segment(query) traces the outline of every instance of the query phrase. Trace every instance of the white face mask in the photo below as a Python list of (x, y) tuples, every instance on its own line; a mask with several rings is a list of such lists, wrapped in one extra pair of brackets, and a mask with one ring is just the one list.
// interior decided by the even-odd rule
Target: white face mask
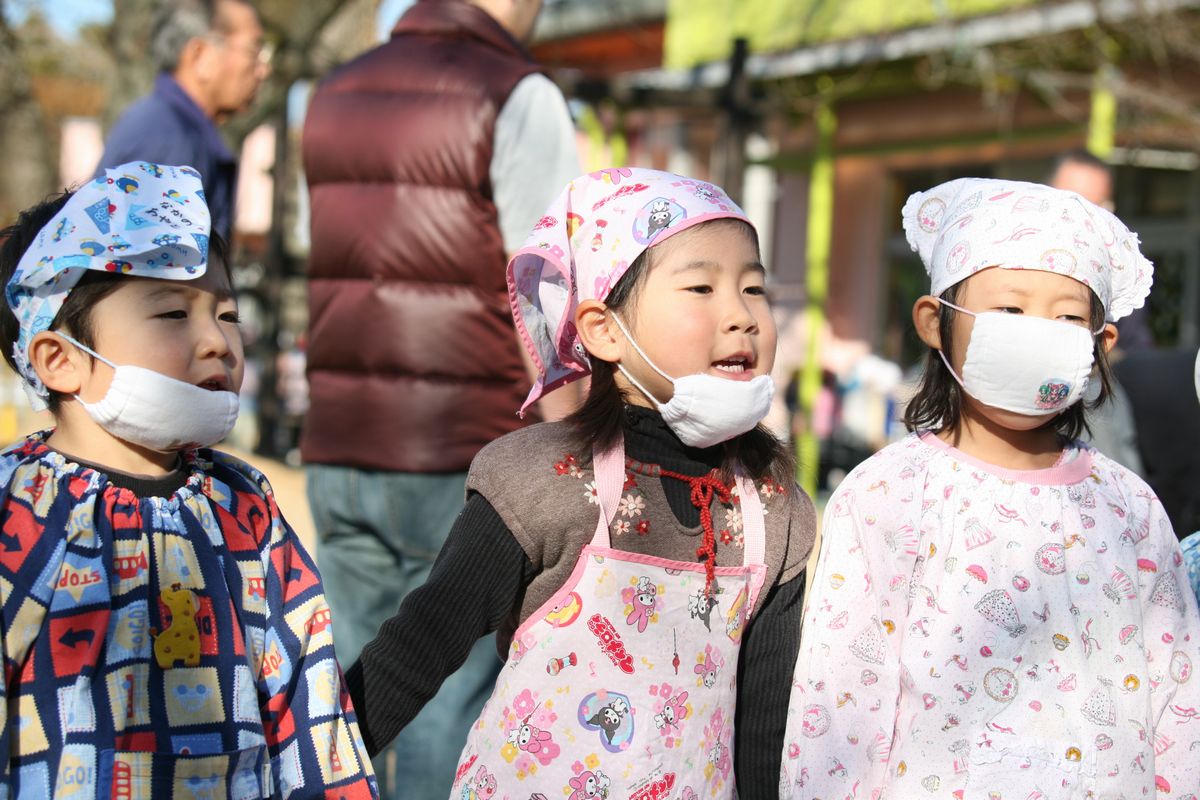
[(115, 364), (61, 331), (59, 335), (114, 369), (114, 378), (104, 397), (96, 403), (88, 403), (75, 396), (96, 423), (117, 438), (158, 452), (171, 452), (215, 444), (228, 435), (237, 419), (239, 406), (238, 394), (231, 391), (213, 391), (181, 381), (143, 367)]
[(666, 423), (682, 442), (692, 447), (707, 448), (734, 438), (753, 429), (769, 412), (775, 388), (770, 375), (760, 375), (748, 381), (737, 381), (702, 373), (675, 379), (658, 368), (645, 354), (614, 312), (613, 319), (640, 356), (654, 371), (673, 384), (673, 397), (664, 405), (648, 391), (618, 362), (617, 369), (656, 406)]
[(1065, 322), (1033, 316), (993, 312), (975, 313), (940, 299), (941, 304), (976, 318), (960, 377), (955, 373), (944, 353), (938, 351), (950, 372), (968, 394), (988, 406), (1030, 416), (1046, 416), (1056, 414), (1068, 408), (1082, 397), (1087, 386), (1094, 359), (1094, 336), (1104, 331), (1091, 332), (1086, 328)]

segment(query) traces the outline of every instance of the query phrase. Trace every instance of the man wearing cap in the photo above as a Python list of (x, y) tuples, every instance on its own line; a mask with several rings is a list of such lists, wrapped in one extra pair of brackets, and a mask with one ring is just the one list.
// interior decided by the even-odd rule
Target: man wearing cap
[[(308, 359), (311, 405), (301, 442), (318, 539), (317, 553), (334, 611), (338, 653), (349, 664), (410, 590), (422, 584), (463, 502), (467, 467), (484, 444), (527, 423), (515, 415), (530, 385), (509, 311), (504, 266), (561, 187), (579, 173), (573, 128), (563, 97), (522, 45), (532, 32), (542, 0), (420, 0), (401, 17), (389, 41), (334, 72), (317, 88), (304, 130), (304, 162), (311, 197), (310, 322)], [(433, 798), (449, 794), (459, 752), (497, 673), (494, 641), (480, 641), (466, 663), (393, 746), (395, 768), (377, 756), (384, 785), (393, 775), (392, 797)]]

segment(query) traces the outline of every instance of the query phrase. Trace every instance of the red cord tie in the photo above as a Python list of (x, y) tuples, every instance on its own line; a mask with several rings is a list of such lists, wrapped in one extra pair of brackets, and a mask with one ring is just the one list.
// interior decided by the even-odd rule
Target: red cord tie
[(688, 482), (691, 488), (690, 497), (692, 504), (699, 509), (703, 533), (702, 545), (696, 549), (696, 555), (705, 559), (706, 581), (704, 593), (711, 598), (716, 566), (715, 534), (712, 518), (712, 501), (715, 495), (724, 504), (730, 503), (730, 489), (716, 477), (716, 470), (700, 477), (689, 476), (661, 468), (660, 474)]

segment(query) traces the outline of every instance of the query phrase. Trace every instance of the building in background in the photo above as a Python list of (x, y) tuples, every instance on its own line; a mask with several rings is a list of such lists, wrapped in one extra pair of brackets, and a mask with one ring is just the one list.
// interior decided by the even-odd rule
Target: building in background
[[(963, 174), (1041, 180), (1060, 152), (1087, 144), (1116, 166), (1116, 212), (1138, 232), (1157, 269), (1148, 320), (1158, 347), (1200, 346), (1200, 154), (1200, 0), (843, 0), (546, 0), (533, 49), (571, 99), (587, 168), (628, 164), (667, 169), (717, 181), (739, 199), (760, 229), (782, 327), (779, 377), (784, 381), (806, 364), (804, 424), (794, 426), (782, 398), (775, 424), (822, 437), (825, 461), (851, 461), (893, 435), (893, 372), (867, 356), (908, 370), (922, 352), (908, 322), (912, 300), (926, 289), (926, 277), (900, 230), (899, 210), (908, 193)], [(303, 183), (295, 160), (305, 92), (292, 82), (313, 79), (375, 42), (377, 1), (318, 0), (299, 13), (291, 3), (263, 3), (264, 27), (287, 46), (277, 53), (265, 121), (274, 133), (245, 136), (237, 261), (248, 335), (256, 344), (263, 399), (243, 433), (273, 455), (287, 453), (304, 402), (290, 378), (286, 403), (274, 386), (279, 363), (292, 372), (303, 350), (305, 257)], [(90, 135), (81, 119), (103, 117), (105, 85), (81, 78), (83, 66), (64, 63), (68, 79), (36, 73), (30, 89), (52, 134), (45, 137), (63, 179), (79, 174)], [(342, 8), (317, 36), (314, 25), (334, 6)], [(40, 52), (73, 53), (48, 42)], [(281, 35), (289, 24), (301, 33)]]
[(825, 433), (824, 452), (853, 463), (894, 435), (895, 371), (862, 360), (872, 357), (909, 370), (923, 351), (910, 326), (911, 303), (928, 288), (927, 277), (901, 231), (899, 210), (909, 193), (964, 174), (1044, 181), (1057, 154), (1086, 145), (1116, 166), (1116, 212), (1142, 235), (1145, 251), (1157, 264), (1148, 320), (1158, 347), (1196, 347), (1200, 342), (1200, 113), (1200, 2), (966, 0), (950, 3), (853, 0), (834, 4), (806, 0), (647, 0), (607, 4), (563, 0), (547, 3), (535, 51), (576, 98), (594, 166), (618, 153), (629, 164), (674, 169), (728, 186), (759, 225), (782, 323), (780, 362), (785, 372), (808, 365), (805, 423), (797, 431)]

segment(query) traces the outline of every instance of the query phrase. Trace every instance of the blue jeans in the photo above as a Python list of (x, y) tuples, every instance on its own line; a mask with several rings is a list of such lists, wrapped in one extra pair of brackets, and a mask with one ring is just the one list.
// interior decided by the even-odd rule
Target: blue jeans
[[(396, 612), (403, 598), (426, 580), (433, 562), (462, 506), (466, 474), (415, 474), (360, 470), (341, 466), (307, 465), (307, 492), (317, 531), (317, 561), (333, 616), (334, 643), (339, 660), (347, 668), (376, 634), (381, 624)], [(492, 691), (502, 664), (496, 653), (494, 635), (478, 640), (463, 667), (444, 682), (439, 692), (390, 746), (372, 759), (383, 797), (395, 800), (426, 800), (449, 797), (457, 764), (469, 730)]]

